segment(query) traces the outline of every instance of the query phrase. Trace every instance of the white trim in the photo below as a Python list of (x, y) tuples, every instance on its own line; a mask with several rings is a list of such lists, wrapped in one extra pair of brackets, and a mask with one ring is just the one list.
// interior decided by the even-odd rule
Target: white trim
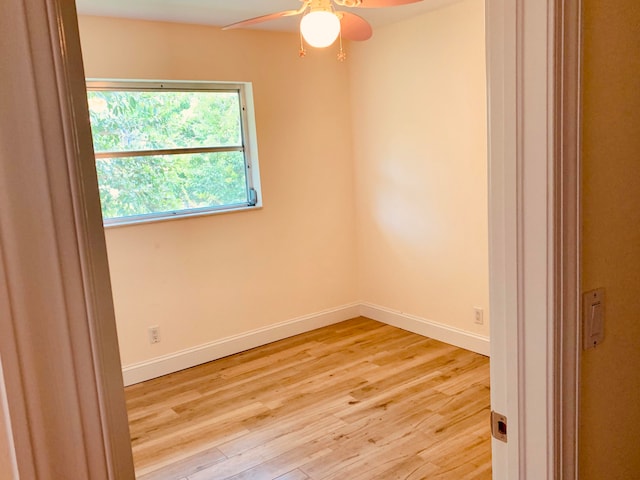
[(396, 327), (456, 346), (468, 350), (487, 356), (489, 356), (490, 349), (488, 337), (476, 334), (431, 320), (366, 302), (361, 304), (360, 309), (360, 315)]
[(508, 443), (492, 440), (493, 478), (514, 480), (555, 478), (555, 360), (556, 269), (555, 218), (557, 214), (555, 146), (555, 73), (556, 61), (555, 0), (487, 0), (487, 38), (489, 118), (490, 238), (490, 283), (492, 320), (491, 339), (491, 408), (508, 417)]
[(0, 42), (0, 58), (12, 68), (0, 70), (2, 115), (0, 119), (0, 302), (0, 344), (6, 396), (15, 449), (15, 459), (20, 478), (109, 479), (131, 479), (134, 475), (106, 252), (97, 187), (75, 4), (74, 0), (6, 0), (0, 18), (0, 34), (11, 41)]
[(488, 102), (489, 214), (489, 272), (491, 323), (490, 336), (490, 347), (491, 409), (508, 417), (508, 444), (492, 438), (492, 475), (495, 480), (517, 479), (520, 471), (519, 405), (518, 308), (517, 248), (516, 244), (518, 211), (516, 155), (516, 61), (519, 55), (516, 49), (516, 38), (520, 28), (516, 20), (516, 0), (486, 0), (487, 91)]
[(489, 338), (423, 318), (369, 303), (354, 302), (350, 304), (310, 314), (211, 342), (199, 345), (145, 361), (128, 365), (123, 367), (123, 377), (125, 386), (127, 386), (195, 366), (293, 336), (357, 317), (362, 316), (484, 355), (489, 356)]
[(123, 367), (123, 377), (125, 386), (137, 383), (188, 368), (276, 341), (360, 316), (360, 303), (353, 303), (331, 309), (299, 317), (229, 337), (196, 346), (146, 361), (133, 364)]
[(556, 290), (555, 209), (557, 202), (555, 187), (556, 177), (555, 91), (556, 71), (556, 35), (555, 0), (522, 0), (518, 14), (522, 28), (518, 40), (521, 44), (521, 60), (518, 64), (518, 109), (517, 113), (519, 173), (521, 212), (518, 219), (518, 277), (520, 289), (518, 327), (520, 370), (519, 381), (520, 479), (553, 479), (555, 474), (555, 360)]
[(10, 413), (8, 409), (7, 397), (2, 366), (2, 360), (0, 357), (0, 471), (9, 473), (7, 478), (19, 479), (17, 462), (15, 454), (15, 447), (11, 425)]
[(578, 462), (578, 443), (580, 375), (579, 371), (581, 350), (580, 346), (581, 256), (581, 232), (580, 228), (581, 208), (580, 196), (581, 174), (580, 162), (581, 126), (581, 109), (582, 1), (558, 2), (556, 16), (558, 20), (556, 50), (557, 63), (556, 82), (556, 153), (557, 157), (556, 202), (556, 293), (558, 300), (556, 307), (555, 354), (556, 358), (555, 367), (556, 388), (555, 403), (556, 478), (575, 480), (579, 479)]

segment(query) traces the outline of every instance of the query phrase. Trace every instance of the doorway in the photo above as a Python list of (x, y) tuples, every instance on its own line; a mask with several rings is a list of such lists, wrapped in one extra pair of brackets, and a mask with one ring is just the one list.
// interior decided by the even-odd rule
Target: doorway
[[(542, 391), (548, 393), (549, 389), (549, 386), (547, 382), (546, 378), (542, 378), (539, 376), (535, 376), (535, 378), (531, 379), (528, 377), (536, 371), (531, 372), (527, 370), (528, 360), (530, 360), (530, 357), (525, 357), (527, 361), (523, 366), (521, 362), (520, 363), (516, 362), (516, 365), (518, 365), (518, 371), (519, 375), (518, 378), (518, 382), (524, 381), (527, 386), (526, 380), (528, 379), (534, 382), (540, 382), (544, 385), (542, 385)], [(5, 359), (5, 353), (8, 358), (7, 364), (10, 366), (11, 370), (15, 369), (18, 371), (20, 370), (19, 366), (22, 362), (19, 361), (20, 357), (19, 357), (14, 354), (10, 356), (10, 345), (5, 342), (3, 345), (3, 363)], [(515, 25), (518, 23), (516, 22), (511, 23), (510, 19), (513, 20), (510, 16), (511, 14), (515, 15), (515, 6), (512, 10), (511, 5), (510, 5), (503, 8), (499, 8), (494, 5), (495, 8), (494, 13), (499, 12), (501, 14), (500, 18), (505, 21), (507, 25)], [(21, 395), (15, 392), (21, 390), (16, 387), (16, 389), (10, 388), (14, 393), (10, 400), (10, 404), (11, 402), (15, 405), (25, 404), (24, 400), (26, 399), (26, 395)], [(533, 15), (531, 19), (528, 20), (528, 22), (533, 22), (533, 25), (539, 25), (542, 23), (547, 24), (548, 19), (546, 15)], [(532, 336), (529, 340), (532, 341), (536, 340), (540, 340), (546, 345), (548, 345), (549, 338), (548, 333), (547, 324), (545, 324), (543, 334), (541, 337)], [(52, 454), (57, 450), (55, 449), (61, 449), (57, 451), (62, 451), (64, 448), (64, 442), (60, 442), (60, 444), (56, 446), (51, 446), (51, 448), (45, 452), (42, 453), (43, 456), (45, 455)], [(7, 383), (12, 387), (18, 384), (16, 378), (9, 375), (7, 375)], [(532, 181), (536, 181), (541, 182), (537, 185), (543, 184), (541, 185), (546, 185), (547, 177), (542, 178), (534, 176), (531, 177)], [(511, 63), (509, 59), (505, 62), (509, 68), (502, 69), (506, 72), (507, 70), (508, 72), (511, 67), (515, 68), (515, 62)], [(546, 360), (550, 355), (549, 351), (546, 348), (543, 353), (542, 358), (544, 358), (543, 364), (546, 364)], [(11, 339), (14, 340), (16, 339), (16, 335), (20, 336), (30, 332), (25, 332), (12, 332)], [(530, 333), (535, 330), (535, 324), (532, 323), (530, 327), (528, 323), (526, 323), (527, 327), (527, 333)], [(66, 330), (61, 328), (59, 332), (56, 330), (52, 330), (52, 335), (56, 335), (58, 334), (65, 335)], [(531, 435), (535, 438), (540, 432), (536, 430), (536, 431), (529, 430), (526, 435)], [(89, 408), (90, 403), (88, 400), (89, 397), (87, 397), (87, 401), (81, 404), (86, 406), (85, 410), (79, 408), (78, 411), (86, 411), (86, 408)], [(515, 231), (503, 231), (505, 235), (510, 238), (514, 235)], [(539, 62), (539, 58), (536, 58), (534, 64), (529, 66), (532, 68), (536, 67), (536, 69), (541, 65), (535, 64)], [(20, 438), (29, 445), (27, 438), (19, 432), (17, 432), (21, 434), (15, 436), (21, 437)], [(542, 314), (546, 318), (548, 318), (549, 310), (544, 308)], [(16, 225), (16, 230), (11, 230), (16, 232), (16, 236), (19, 232), (23, 232), (23, 230), (20, 230), (19, 225)], [(52, 355), (48, 357), (49, 362), (54, 360), (52, 359), (57, 359), (57, 355)], [(516, 393), (514, 398), (518, 398), (518, 392), (517, 394), (518, 389), (516, 388), (517, 382), (516, 385), (513, 385), (509, 388), (515, 388)], [(545, 232), (547, 231), (548, 225), (545, 221), (544, 223), (542, 231)], [(539, 239), (544, 245), (547, 245), (546, 234), (541, 236), (545, 237), (543, 242)], [(518, 432), (517, 428), (515, 429), (516, 435), (525, 435), (524, 432)], [(550, 31), (545, 28), (539, 29), (537, 28), (533, 31)], [(43, 112), (37, 113), (36, 111), (36, 118), (47, 113)], [(89, 342), (84, 345), (91, 344), (91, 342), (87, 340), (91, 337), (87, 335), (84, 341)], [(5, 189), (5, 192), (10, 191), (15, 192), (15, 187), (9, 189)], [(60, 390), (56, 391), (56, 395), (62, 395), (64, 392)], [(48, 32), (56, 29), (51, 30), (44, 28), (41, 32)], [(535, 10), (535, 6), (533, 6), (531, 10), (539, 14), (540, 12)], [(21, 18), (19, 14), (22, 11), (18, 11), (15, 18)], [(520, 338), (521, 332), (515, 336), (518, 337), (520, 342), (523, 338)], [(534, 241), (539, 236), (533, 236), (530, 241)], [(494, 321), (496, 317), (496, 312), (494, 308), (493, 315)], [(14, 431), (20, 430), (20, 427), (16, 427), (14, 424)], [(35, 397), (30, 397), (32, 402), (38, 399)], [(541, 422), (547, 427), (540, 427), (543, 428), (548, 428), (548, 423)], [(74, 227), (70, 226), (70, 231), (76, 231)], [(541, 134), (541, 132), (539, 131), (532, 132), (528, 131), (530, 133), (534, 133)], [(13, 26), (12, 25), (7, 26), (7, 31), (13, 31), (8, 28)], [(57, 98), (57, 95), (53, 95), (49, 98)], [(22, 352), (22, 355), (28, 355), (28, 352)], [(526, 161), (527, 155), (524, 156), (525, 161), (525, 165), (527, 165)], [(49, 199), (43, 199), (43, 201), (51, 201), (50, 197)], [(531, 123), (527, 123), (528, 127), (532, 127)], [(5, 248), (10, 248), (10, 245), (6, 244)], [(533, 41), (531, 44), (527, 43), (524, 45), (533, 45)], [(72, 368), (68, 371), (72, 372), (75, 370)], [(55, 425), (54, 427), (51, 431), (56, 431)], [(60, 138), (64, 138), (64, 135), (60, 135), (59, 139)], [(102, 418), (104, 418), (104, 410), (102, 413)], [(546, 461), (541, 464), (548, 465)], [(41, 457), (36, 458), (36, 463), (38, 462), (38, 458), (43, 458)], [(16, 25), (14, 27), (18, 29), (19, 25)], [(49, 38), (48, 36), (45, 40), (48, 42)], [(37, 338), (37, 335), (33, 335), (33, 338)], [(520, 418), (518, 414), (514, 418)], [(549, 438), (549, 435), (545, 435), (545, 438)], [(514, 53), (513, 58), (515, 57), (515, 51), (510, 53)], [(98, 348), (97, 347), (94, 342), (94, 348)], [(527, 23), (527, 25), (531, 26), (531, 23)], [(545, 191), (545, 187), (540, 190)], [(527, 391), (531, 392), (531, 389), (527, 389)], [(24, 462), (19, 462), (20, 466)], [(527, 213), (526, 208), (525, 210), (525, 216)], [(98, 411), (98, 416), (100, 416), (99, 409)], [(56, 124), (55, 121), (50, 124)], [(16, 192), (16, 198), (19, 196)], [(548, 403), (544, 402), (542, 403), (545, 405)], [(108, 422), (102, 425), (108, 425)], [(507, 304), (512, 306), (508, 301)], [(513, 443), (510, 443), (509, 446), (513, 445)], [(49, 24), (45, 21), (45, 25)], [(76, 51), (76, 55), (80, 52)], [(10, 131), (8, 127), (6, 131)], [(518, 158), (517, 154), (514, 158)], [(8, 226), (5, 222), (4, 226)], [(510, 253), (512, 249), (508, 249)], [(15, 345), (17, 342), (11, 343)], [(533, 424), (529, 421), (529, 425)], [(21, 442), (20, 446), (24, 446)], [(33, 11), (29, 13), (36, 13)], [(542, 96), (546, 98), (545, 94)], [(548, 151), (543, 149), (546, 153)], [(544, 266), (547, 264), (543, 262)], [(74, 235), (72, 238), (76, 238), (77, 239)], [(36, 7), (33, 7), (35, 11)], [(534, 22), (540, 22), (537, 24)], [(42, 35), (46, 37), (48, 35)], [(57, 206), (60, 206), (59, 202)], [(10, 270), (10, 272), (16, 270)], [(546, 275), (545, 278), (549, 278)], [(10, 338), (8, 336), (4, 338)], [(520, 345), (517, 342), (516, 345)], [(537, 351), (535, 348), (533, 351)], [(533, 442), (527, 442), (531, 444)], [(527, 63), (524, 67), (526, 68)], [(513, 428), (511, 431), (514, 432)], [(541, 46), (537, 48), (542, 48)], [(545, 84), (547, 82), (542, 82)], [(5, 220), (7, 222), (10, 220)], [(512, 296), (508, 298), (513, 298)], [(512, 58), (510, 55), (509, 58)], [(522, 205), (519, 206), (522, 208)], [(521, 413), (524, 415), (524, 412)], [(544, 450), (547, 452), (547, 449)], [(504, 30), (502, 33), (504, 34)], [(538, 94), (541, 92), (537, 92)], [(5, 232), (8, 230), (4, 230)], [(526, 293), (526, 289), (524, 292)], [(544, 334), (545, 332), (548, 334)], [(103, 448), (105, 447), (103, 444)], [(48, 51), (47, 49), (44, 50)], [(70, 32), (73, 33), (73, 31)], [(509, 190), (509, 188), (506, 189)], [(540, 219), (537, 220), (540, 221)], [(522, 324), (519, 325), (522, 326)], [(82, 442), (79, 443), (82, 444)]]

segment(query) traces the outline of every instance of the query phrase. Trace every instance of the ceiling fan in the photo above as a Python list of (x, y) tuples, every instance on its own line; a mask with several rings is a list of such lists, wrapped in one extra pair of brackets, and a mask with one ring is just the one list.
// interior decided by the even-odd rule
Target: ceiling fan
[(365, 19), (349, 11), (337, 10), (336, 7), (357, 8), (378, 8), (398, 6), (407, 4), (416, 3), (423, 0), (299, 0), (303, 3), (298, 10), (289, 10), (265, 15), (245, 20), (225, 26), (222, 30), (241, 28), (284, 17), (303, 15), (300, 24), (301, 43), (300, 48), (300, 56), (304, 57), (306, 53), (303, 40), (312, 47), (321, 48), (328, 47), (340, 37), (340, 51), (337, 58), (342, 61), (346, 58), (342, 46), (342, 38), (357, 41), (363, 41), (369, 39), (372, 35), (372, 27)]

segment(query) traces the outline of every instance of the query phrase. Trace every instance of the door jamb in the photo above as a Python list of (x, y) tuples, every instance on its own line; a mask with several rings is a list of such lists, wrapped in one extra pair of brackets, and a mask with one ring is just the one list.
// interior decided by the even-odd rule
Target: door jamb
[(0, 303), (0, 346), (7, 406), (14, 445), (13, 462), (21, 478), (58, 479), (134, 479), (134, 473), (106, 251), (97, 186), (75, 0), (4, 0), (0, 24), (0, 49), (2, 85), (0, 100), (4, 114), (0, 118)]
[(581, 75), (582, 53), (582, 0), (562, 0), (557, 2), (556, 10), (557, 26), (556, 59), (556, 157), (556, 207), (555, 216), (557, 257), (555, 271), (557, 289), (555, 345), (556, 368), (555, 372), (556, 386), (555, 406), (557, 418), (555, 436), (557, 462), (555, 472), (556, 478), (575, 480), (579, 479), (578, 462), (578, 439), (579, 417), (581, 337), (581, 181)]

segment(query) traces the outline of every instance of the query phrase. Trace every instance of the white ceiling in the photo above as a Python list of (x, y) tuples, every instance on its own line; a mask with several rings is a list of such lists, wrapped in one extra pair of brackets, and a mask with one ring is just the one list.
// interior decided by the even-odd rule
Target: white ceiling
[[(132, 18), (222, 26), (253, 17), (286, 10), (297, 9), (301, 5), (300, 0), (76, 0), (78, 14)], [(447, 5), (455, 3), (461, 0), (424, 0), (417, 3), (395, 7), (375, 9), (349, 9), (353, 12), (365, 18), (375, 27), (386, 25)], [(251, 28), (281, 31), (296, 31), (299, 24), (299, 17), (289, 17), (263, 23)]]

